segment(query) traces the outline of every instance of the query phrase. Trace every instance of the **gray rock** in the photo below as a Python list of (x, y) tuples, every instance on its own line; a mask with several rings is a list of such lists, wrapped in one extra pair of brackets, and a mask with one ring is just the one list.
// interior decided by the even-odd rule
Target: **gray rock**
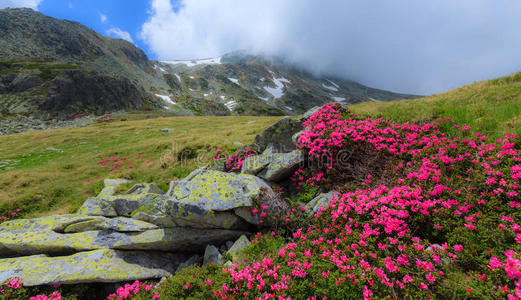
[(194, 205), (202, 209), (218, 211), (225, 211), (244, 206), (249, 207), (253, 206), (255, 200), (267, 192), (272, 192), (271, 187), (262, 180), (254, 176), (243, 174), (237, 174), (221, 172), (212, 170), (198, 169), (190, 174), (188, 177), (178, 182), (171, 194), (167, 195), (170, 199), (174, 199), (178, 203)]
[(248, 157), (244, 159), (243, 164), (241, 169), (241, 173), (247, 174), (256, 175), (268, 166), (274, 159), (274, 148), (273, 144), (269, 144), (266, 148), (262, 154)]
[(317, 213), (321, 206), (322, 207), (327, 208), (329, 203), (333, 198), (333, 195), (335, 195), (338, 193), (335, 191), (331, 191), (327, 193), (322, 193), (317, 196), (307, 203), (305, 207), (306, 207), (306, 211), (311, 214), (312, 213)]
[(0, 223), (0, 233), (4, 230), (10, 230), (47, 231), (64, 232), (67, 227), (74, 224), (83, 222), (94, 221), (100, 221), (102, 222), (108, 219), (102, 217), (96, 216), (92, 216), (76, 214), (65, 214), (63, 215), (47, 216), (35, 219), (16, 219)]
[(303, 162), (304, 160), (301, 150), (295, 150), (289, 153), (275, 153), (271, 155), (271, 161), (267, 167), (263, 171), (258, 174), (258, 176), (266, 180), (271, 182), (275, 182), (283, 180), (290, 176)]
[(232, 246), (227, 252), (232, 258), (234, 260), (236, 260), (239, 256), (242, 251), (251, 244), (251, 243), (248, 238), (244, 235), (242, 235)]
[(200, 263), (201, 259), (202, 258), (198, 255), (194, 255), (189, 258), (189, 259), (184, 262), (180, 264), (176, 270), (176, 272), (177, 272), (185, 268), (195, 264)]
[(89, 231), (74, 233), (58, 233), (53, 231), (39, 230), (0, 230), (0, 257), (7, 257), (38, 254), (58, 254), (107, 248), (121, 250), (148, 250), (153, 249), (159, 251), (195, 251), (202, 250), (209, 243), (221, 244), (228, 240), (235, 239), (245, 233), (241, 231), (212, 229), (198, 229), (178, 227), (172, 228), (149, 230), (142, 232), (118, 232), (109, 230), (97, 231)]
[(88, 198), (83, 204), (78, 211), (79, 214), (94, 216), (98, 216), (113, 217), (118, 216), (115, 209), (111, 202), (104, 199), (98, 198)]
[(82, 206), (79, 210), (79, 214), (89, 215), (93, 215), (109, 217), (122, 216), (130, 216), (132, 212), (139, 208), (147, 202), (152, 201), (160, 196), (164, 192), (153, 184), (137, 184), (130, 189), (126, 194), (120, 195), (114, 195), (115, 191), (115, 187), (112, 185), (107, 186), (98, 194), (96, 198), (89, 198)]
[(159, 130), (161, 131), (159, 132), (164, 132), (169, 133), (173, 131), (171, 128), (163, 128)]
[(222, 256), (218, 249), (214, 246), (209, 244), (206, 248), (204, 255), (203, 261), (203, 265), (213, 264), (218, 265), (222, 264)]
[(289, 117), (285, 117), (276, 123), (272, 125), (256, 136), (254, 140), (254, 144), (260, 151), (264, 151), (269, 144), (273, 143), (276, 150), (282, 153), (291, 151), (296, 149), (296, 144), (292, 140), (292, 136), (299, 131), (302, 130), (302, 126), (301, 121), (293, 119)]
[(0, 282), (15, 277), (20, 278), (25, 286), (47, 285), (54, 284), (69, 284), (99, 282), (116, 282), (159, 278), (172, 275), (179, 263), (185, 259), (186, 255), (153, 252), (135, 251), (119, 251), (108, 249), (101, 249), (93, 251), (83, 252), (68, 256), (49, 257), (44, 255), (39, 255), (14, 258), (0, 259)]
[(306, 112), (304, 114), (301, 118), (300, 120), (303, 122), (310, 118), (311, 116), (311, 115), (318, 111), (321, 108), (318, 106), (316, 106), (310, 109)]
[(118, 217), (110, 219), (104, 218), (97, 219), (81, 222), (75, 223), (65, 228), (64, 233), (73, 233), (86, 231), (99, 230), (111, 230), (121, 232), (140, 232), (148, 230), (156, 229), (159, 227), (153, 224), (138, 220), (122, 217)]

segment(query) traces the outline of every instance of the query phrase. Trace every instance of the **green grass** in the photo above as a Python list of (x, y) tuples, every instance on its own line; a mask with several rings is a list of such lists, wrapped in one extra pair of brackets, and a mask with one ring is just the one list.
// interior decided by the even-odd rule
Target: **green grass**
[[(219, 148), (231, 151), (238, 148), (233, 142), (250, 143), (258, 133), (281, 117), (175, 117), (144, 119), (145, 114), (132, 114), (120, 117), (114, 122), (96, 124), (81, 128), (34, 131), (14, 135), (0, 136), (0, 161), (15, 160), (10, 170), (0, 169), (0, 216), (19, 207), (27, 217), (73, 212), (90, 196), (94, 196), (102, 186), (101, 181), (105, 178), (126, 178), (138, 182), (154, 182), (166, 189), (170, 180), (185, 177), (190, 171), (207, 164), (214, 151)], [(114, 175), (106, 168), (100, 167), (96, 162), (107, 157), (119, 157), (132, 155), (146, 155), (145, 158), (134, 159), (135, 167), (123, 170)], [(187, 147), (197, 150), (196, 157), (183, 161), (178, 161), (177, 152)], [(172, 128), (170, 133), (160, 132), (161, 128)], [(45, 150), (52, 147), (64, 151)], [(128, 121), (118, 121), (124, 118)]]
[(501, 137), (507, 132), (511, 132), (521, 136), (521, 72), (493, 80), (479, 82), (443, 93), (413, 100), (406, 100), (383, 103), (368, 102), (350, 106), (351, 110), (359, 114), (371, 116), (378, 116), (398, 122), (420, 123), (438, 118), (452, 118), (455, 123), (472, 126), (471, 132), (481, 132), (493, 138)]

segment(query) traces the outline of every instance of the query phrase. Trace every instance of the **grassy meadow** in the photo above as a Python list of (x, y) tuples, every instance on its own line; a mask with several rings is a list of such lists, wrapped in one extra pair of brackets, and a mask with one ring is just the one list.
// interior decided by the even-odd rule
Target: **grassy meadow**
[[(280, 117), (173, 117), (138, 120), (141, 116), (125, 115), (113, 122), (97, 123), (87, 127), (66, 129), (35, 131), (5, 136), (0, 136), (0, 162), (4, 162), (4, 167), (0, 167), (0, 216), (21, 208), (21, 216), (28, 217), (73, 212), (90, 196), (96, 195), (102, 187), (104, 178), (124, 178), (139, 182), (154, 182), (165, 190), (170, 180), (183, 177), (197, 167), (206, 165), (216, 149), (220, 148), (230, 152), (240, 147), (240, 143), (249, 144), (260, 131), (280, 119)], [(192, 154), (185, 157), (178, 156), (178, 153), (187, 151)], [(160, 132), (164, 128), (170, 128), (170, 132)], [(115, 162), (122, 162), (112, 169)]]

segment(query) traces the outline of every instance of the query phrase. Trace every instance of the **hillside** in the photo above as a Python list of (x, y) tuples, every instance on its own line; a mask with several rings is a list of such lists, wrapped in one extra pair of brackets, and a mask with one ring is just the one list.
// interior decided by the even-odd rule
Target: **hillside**
[[(106, 37), (76, 22), (55, 19), (29, 9), (2, 9), (0, 13), (0, 119), (11, 118), (20, 115), (46, 121), (71, 119), (79, 115), (95, 114), (100, 115), (116, 111), (133, 111), (137, 110), (158, 111), (173, 115), (297, 115), (314, 106), (333, 101), (345, 103), (355, 103), (363, 101), (386, 101), (417, 96), (399, 94), (366, 87), (358, 83), (331, 77), (316, 77), (276, 58), (260, 57), (241, 52), (233, 52), (214, 59), (187, 61), (159, 62), (150, 60), (143, 51), (127, 41)], [(5, 132), (18, 132), (14, 129)]]
[[(438, 118), (450, 118), (456, 123), (471, 126), (471, 132), (480, 132), (488, 135), (493, 139), (501, 137), (507, 132), (511, 132), (521, 136), (521, 72), (495, 79), (478, 82), (443, 93), (414, 100), (395, 101), (386, 103), (362, 103), (350, 106), (354, 112), (375, 117), (381, 117), (398, 122), (409, 122), (420, 123), (434, 120)], [(445, 128), (453, 134), (459, 131), (454, 128)]]

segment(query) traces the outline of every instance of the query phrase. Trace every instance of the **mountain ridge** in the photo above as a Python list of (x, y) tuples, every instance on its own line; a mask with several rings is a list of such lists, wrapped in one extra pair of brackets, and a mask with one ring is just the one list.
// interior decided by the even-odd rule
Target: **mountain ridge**
[(254, 55), (241, 51), (235, 51), (213, 59), (199, 59), (180, 61), (151, 61), (143, 51), (131, 43), (123, 40), (106, 37), (77, 22), (52, 18), (30, 9), (2, 9), (0, 13), (0, 100), (0, 116), (5, 118), (17, 114), (29, 115), (43, 120), (66, 119), (77, 114), (101, 114), (121, 110), (156, 110), (175, 115), (294, 115), (302, 113), (312, 107), (334, 101), (350, 104), (365, 101), (384, 101), (418, 97), (413, 95), (394, 93), (367, 87), (353, 81), (337, 78), (319, 77), (288, 64), (277, 58)]

